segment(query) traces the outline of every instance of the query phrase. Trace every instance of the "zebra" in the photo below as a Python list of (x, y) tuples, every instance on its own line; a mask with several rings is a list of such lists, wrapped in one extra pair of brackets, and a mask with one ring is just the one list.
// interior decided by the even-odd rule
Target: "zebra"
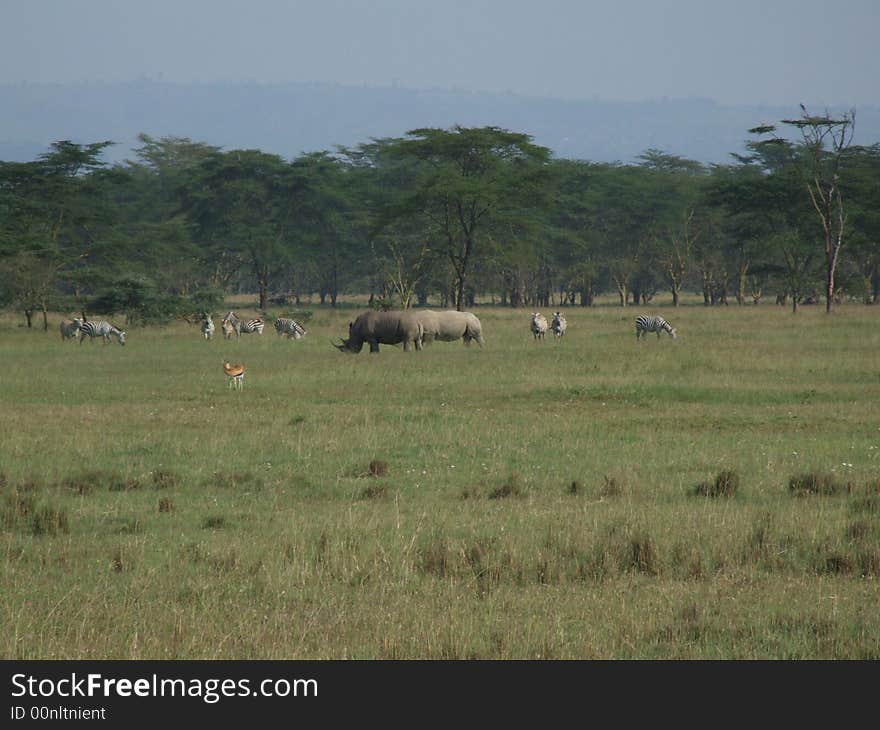
[(84, 341), (87, 334), (91, 339), (99, 336), (103, 338), (104, 344), (110, 344), (111, 335), (115, 336), (120, 345), (125, 345), (125, 332), (106, 321), (99, 321), (95, 322), (87, 321), (80, 324), (80, 345)]
[(566, 334), (567, 322), (565, 318), (561, 313), (557, 311), (554, 314), (552, 322), (550, 327), (554, 334), (557, 340)]
[(63, 341), (69, 339), (79, 340), (81, 328), (83, 324), (83, 320), (79, 318), (75, 318), (72, 320), (63, 320), (60, 324), (60, 333)]
[(658, 315), (640, 315), (635, 319), (637, 342), (641, 339), (642, 335), (651, 332), (656, 332), (659, 340), (662, 331), (669, 333), (672, 339), (676, 339), (677, 335), (676, 330), (664, 319)]
[(532, 315), (532, 319), (530, 327), (535, 340), (539, 339), (543, 340), (548, 328), (547, 319), (541, 314), (533, 311)]
[(203, 335), (206, 340), (211, 340), (214, 334), (215, 328), (211, 315), (206, 313), (203, 320), (201, 327), (201, 331)]
[(295, 339), (300, 339), (306, 334), (306, 330), (298, 323), (292, 319), (288, 318), (277, 318), (274, 323), (274, 326), (278, 335), (284, 334)]
[(237, 337), (244, 333), (254, 333), (263, 334), (264, 324), (263, 320), (259, 318), (244, 320), (238, 318), (234, 311), (230, 311), (223, 319), (224, 330), (224, 334), (228, 339), (232, 333), (226, 325), (230, 324)]

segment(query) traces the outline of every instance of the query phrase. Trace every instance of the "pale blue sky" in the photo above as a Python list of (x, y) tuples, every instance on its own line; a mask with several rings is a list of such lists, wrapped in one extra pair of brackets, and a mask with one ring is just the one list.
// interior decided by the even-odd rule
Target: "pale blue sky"
[(613, 100), (701, 97), (732, 104), (880, 105), (880, 0), (603, 0), (244, 0), (0, 0), (0, 82), (117, 81), (145, 77), (170, 81), (313, 81), (357, 85), (511, 92), (529, 96)]

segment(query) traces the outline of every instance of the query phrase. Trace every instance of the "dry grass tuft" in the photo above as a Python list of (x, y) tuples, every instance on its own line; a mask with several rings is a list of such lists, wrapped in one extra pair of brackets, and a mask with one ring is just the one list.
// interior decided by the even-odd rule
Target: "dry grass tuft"
[(630, 554), (629, 567), (643, 574), (655, 576), (660, 574), (661, 569), (659, 553), (655, 543), (651, 536), (646, 533), (642, 533), (633, 537), (630, 543)]
[(603, 478), (603, 483), (599, 490), (599, 494), (601, 498), (611, 498), (620, 496), (623, 491), (621, 485), (615, 477), (606, 475)]
[(65, 510), (47, 505), (40, 508), (34, 512), (31, 524), (31, 532), (35, 535), (54, 535), (60, 533), (67, 533), (69, 530), (68, 518)]
[(498, 487), (490, 492), (488, 496), (489, 499), (497, 499), (522, 496), (522, 491), (520, 487), (518, 474), (513, 473)]
[(847, 489), (850, 485), (845, 485), (834, 478), (831, 474), (812, 472), (808, 472), (793, 476), (789, 479), (789, 490), (793, 495), (798, 496), (814, 494), (825, 495), (835, 495), (840, 493)]
[(175, 472), (168, 470), (158, 469), (152, 472), (152, 481), (155, 489), (163, 489), (176, 487), (180, 481), (179, 477)]
[(723, 470), (717, 474), (713, 482), (703, 482), (697, 485), (694, 489), (694, 494), (699, 496), (714, 497), (730, 497), (734, 495), (738, 489), (740, 484), (740, 479), (738, 473), (732, 470)]
[(374, 499), (387, 497), (388, 491), (388, 487), (384, 484), (376, 484), (366, 487), (360, 494), (360, 499)]
[(221, 529), (227, 527), (228, 525), (227, 519), (221, 515), (217, 515), (213, 516), (210, 516), (203, 519), (201, 525), (203, 529)]
[(373, 459), (369, 464), (368, 472), (371, 477), (383, 477), (388, 475), (388, 463), (382, 460), (377, 459)]

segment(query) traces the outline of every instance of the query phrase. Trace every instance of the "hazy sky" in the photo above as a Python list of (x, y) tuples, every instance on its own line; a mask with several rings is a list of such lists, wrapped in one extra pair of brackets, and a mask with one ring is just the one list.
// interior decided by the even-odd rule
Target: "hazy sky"
[(313, 81), (375, 86), (515, 92), (522, 95), (611, 100), (704, 97), (727, 103), (880, 105), (880, 0), (438, 0), (0, 0), (0, 82), (115, 81), (145, 77), (170, 81)]

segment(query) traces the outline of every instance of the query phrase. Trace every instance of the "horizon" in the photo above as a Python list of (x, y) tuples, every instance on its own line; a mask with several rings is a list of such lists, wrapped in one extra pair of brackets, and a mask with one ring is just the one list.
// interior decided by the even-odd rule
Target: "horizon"
[(813, 100), (786, 103), (781, 101), (739, 102), (725, 102), (715, 98), (702, 96), (670, 96), (623, 99), (608, 98), (597, 95), (586, 97), (571, 97), (536, 94), (507, 89), (503, 90), (487, 90), (450, 87), (416, 87), (393, 82), (383, 83), (351, 83), (335, 81), (289, 79), (265, 81), (249, 79), (177, 80), (156, 76), (141, 75), (136, 77), (113, 79), (84, 79), (61, 81), (0, 81), (0, 87), (57, 86), (108, 86), (147, 83), (160, 85), (217, 87), (228, 86), (254, 86), (268, 88), (289, 86), (308, 87), (322, 87), (357, 90), (392, 91), (445, 94), (467, 96), (487, 96), (510, 97), (523, 100), (548, 101), (570, 103), (598, 103), (612, 105), (658, 104), (679, 102), (704, 103), (718, 107), (743, 108), (756, 108), (767, 107), (777, 109), (789, 107), (797, 110), (802, 103), (806, 108), (839, 109), (880, 108), (880, 103), (829, 103)]
[[(526, 98), (622, 103), (669, 99), (706, 99), (725, 106), (797, 106), (859, 107), (880, 105), (880, 54), (875, 53), (874, 31), (880, 24), (880, 6), (873, 0), (849, 0), (830, 10), (823, 0), (742, 0), (736, 4), (696, 0), (622, 0), (611, 7), (593, 1), (547, 0), (538, 8), (525, 0), (448, 0), (441, 9), (426, 0), (255, 0), (245, 8), (232, 0), (154, 0), (147, 13), (132, 14), (129, 4), (106, 0), (77, 4), (56, 0), (6, 5), (0, 30), (0, 84), (109, 83), (149, 79), (156, 82), (188, 84), (247, 83), (330, 83), (347, 87), (394, 88), (485, 94), (511, 94)], [(832, 43), (834, 56), (816, 52)]]

